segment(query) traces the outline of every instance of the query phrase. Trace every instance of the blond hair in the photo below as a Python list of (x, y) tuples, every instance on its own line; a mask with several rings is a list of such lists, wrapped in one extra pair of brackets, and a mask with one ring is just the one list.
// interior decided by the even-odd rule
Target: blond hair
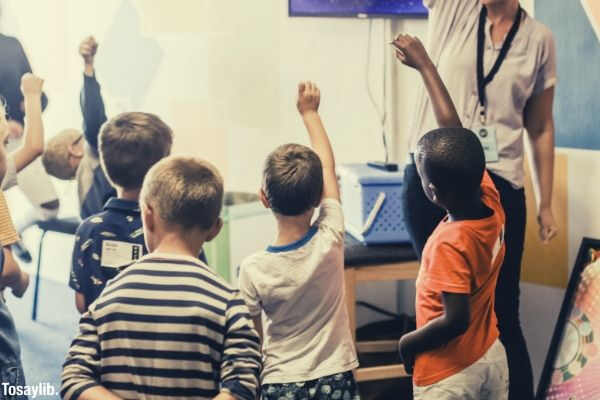
[(151, 168), (144, 181), (140, 198), (143, 203), (151, 205), (163, 221), (169, 225), (186, 229), (200, 228), (202, 230), (209, 230), (218, 220), (223, 205), (223, 180), (218, 170), (211, 163), (197, 158), (175, 157), (169, 157), (160, 161)]
[(70, 180), (74, 178), (77, 170), (77, 166), (73, 166), (70, 161), (70, 147), (82, 134), (81, 132), (74, 129), (67, 129), (60, 132), (46, 143), (45, 150), (42, 156), (42, 162), (48, 174), (62, 180)]

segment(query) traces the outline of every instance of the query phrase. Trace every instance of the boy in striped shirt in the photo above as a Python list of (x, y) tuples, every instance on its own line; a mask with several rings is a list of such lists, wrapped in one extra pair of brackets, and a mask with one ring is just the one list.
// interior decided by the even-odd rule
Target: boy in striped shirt
[(168, 399), (181, 398), (228, 400), (254, 400), (257, 396), (261, 366), (259, 340), (251, 322), (248, 311), (238, 292), (234, 290), (196, 257), (205, 241), (213, 239), (221, 229), (222, 222), (219, 217), (223, 200), (223, 183), (218, 171), (210, 163), (194, 158), (171, 157), (162, 160), (150, 170), (144, 181), (140, 198), (146, 246), (151, 253), (123, 270), (114, 280), (110, 281), (103, 292), (82, 317), (79, 336), (73, 341), (63, 369), (61, 395), (65, 399)]

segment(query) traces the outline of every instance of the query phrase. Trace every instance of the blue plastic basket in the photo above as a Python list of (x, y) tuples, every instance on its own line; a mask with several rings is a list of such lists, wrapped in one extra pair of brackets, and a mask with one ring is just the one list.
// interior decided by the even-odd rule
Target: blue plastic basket
[[(401, 200), (402, 178), (402, 172), (390, 172), (371, 167), (365, 164), (345, 164), (338, 167), (338, 174), (340, 178), (341, 197), (346, 224), (346, 231), (357, 239), (366, 244), (405, 243), (410, 241), (409, 235), (405, 227)], [(378, 197), (385, 198), (379, 210), (374, 210)], [(368, 224), (369, 216), (373, 213), (372, 224)]]

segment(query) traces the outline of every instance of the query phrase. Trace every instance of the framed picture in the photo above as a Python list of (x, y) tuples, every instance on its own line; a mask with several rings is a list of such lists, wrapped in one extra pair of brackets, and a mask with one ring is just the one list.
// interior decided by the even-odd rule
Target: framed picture
[(583, 400), (600, 398), (600, 321), (600, 239), (583, 238), (562, 305), (540, 381), (537, 394), (537, 400), (567, 400), (572, 399)]

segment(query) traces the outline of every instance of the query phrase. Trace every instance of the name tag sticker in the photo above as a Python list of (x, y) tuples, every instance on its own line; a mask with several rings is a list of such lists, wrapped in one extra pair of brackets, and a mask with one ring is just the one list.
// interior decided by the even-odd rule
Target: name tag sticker
[(103, 267), (117, 268), (128, 264), (139, 259), (142, 255), (143, 249), (143, 245), (119, 241), (109, 240), (103, 240), (102, 244), (101, 265)]
[(496, 128), (489, 126), (481, 126), (483, 127), (476, 128), (475, 132), (482, 145), (484, 151), (485, 157), (487, 163), (493, 163), (499, 161), (499, 155), (497, 143)]

